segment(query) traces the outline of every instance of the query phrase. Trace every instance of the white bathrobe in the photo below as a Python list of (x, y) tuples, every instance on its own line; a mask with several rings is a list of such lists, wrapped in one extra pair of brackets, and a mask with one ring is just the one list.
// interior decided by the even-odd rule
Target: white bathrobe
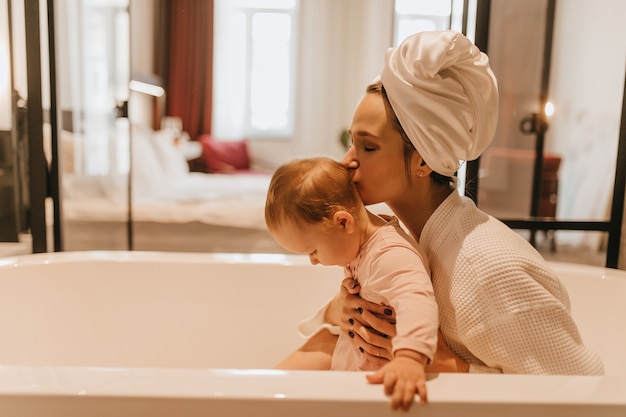
[[(604, 368), (600, 357), (586, 346), (570, 313), (570, 300), (565, 288), (540, 254), (522, 237), (503, 223), (479, 210), (472, 200), (453, 192), (436, 210), (425, 225), (419, 243), (427, 255), (439, 313), (440, 329), (447, 345), (470, 366), (470, 372), (534, 374), (604, 375)], [(323, 323), (325, 305), (316, 315), (302, 323), (299, 328), (302, 335), (310, 335), (324, 326), (332, 331), (337, 333), (339, 328)]]
[(566, 290), (544, 259), (525, 239), (500, 221), (478, 210), (473, 201), (454, 192), (437, 209), (426, 223), (420, 238), (420, 245), (428, 256), (435, 293), (439, 309), (440, 328), (448, 346), (470, 365), (471, 371), (535, 374), (575, 374), (596, 375), (605, 373), (600, 357), (585, 345), (570, 314), (570, 302)]

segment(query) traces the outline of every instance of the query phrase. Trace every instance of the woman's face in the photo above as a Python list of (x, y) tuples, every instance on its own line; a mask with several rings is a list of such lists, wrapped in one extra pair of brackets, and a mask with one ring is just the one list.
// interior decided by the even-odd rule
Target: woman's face
[(341, 162), (353, 172), (353, 179), (362, 199), (366, 205), (384, 202), (392, 202), (402, 196), (406, 191), (408, 180), (406, 176), (402, 137), (398, 131), (394, 129), (392, 121), (387, 112), (382, 95), (375, 93), (367, 93), (356, 108), (349, 131), (353, 142)]

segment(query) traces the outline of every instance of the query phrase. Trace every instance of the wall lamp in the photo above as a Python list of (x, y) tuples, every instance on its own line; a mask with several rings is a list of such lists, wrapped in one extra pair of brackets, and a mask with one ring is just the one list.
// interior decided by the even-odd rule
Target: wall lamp
[(160, 77), (150, 74), (133, 74), (129, 86), (130, 90), (150, 95), (156, 97), (161, 97), (166, 93), (161, 83)]
[(165, 90), (161, 86), (133, 79), (130, 81), (129, 86), (130, 90), (150, 95), (156, 97), (161, 97), (165, 94)]

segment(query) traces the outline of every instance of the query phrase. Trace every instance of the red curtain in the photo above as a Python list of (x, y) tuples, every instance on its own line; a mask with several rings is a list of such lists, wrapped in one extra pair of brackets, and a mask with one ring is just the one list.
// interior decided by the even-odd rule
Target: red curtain
[(164, 40), (168, 42), (167, 77), (167, 95), (166, 114), (182, 118), (183, 128), (193, 140), (202, 134), (211, 132), (212, 98), (213, 27), (214, 0), (171, 0), (166, 3), (169, 10), (169, 39)]

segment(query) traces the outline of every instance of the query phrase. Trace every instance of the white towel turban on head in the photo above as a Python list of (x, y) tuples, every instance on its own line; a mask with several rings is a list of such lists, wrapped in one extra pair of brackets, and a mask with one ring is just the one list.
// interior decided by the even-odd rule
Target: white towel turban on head
[(411, 35), (398, 46), (387, 51), (381, 79), (391, 105), (408, 137), (429, 167), (442, 175), (451, 176), (458, 170), (461, 162), (478, 158), (490, 143), (494, 135), (498, 118), (498, 95), (496, 79), (489, 66), (489, 58), (464, 36), (454, 31), (431, 31)]

